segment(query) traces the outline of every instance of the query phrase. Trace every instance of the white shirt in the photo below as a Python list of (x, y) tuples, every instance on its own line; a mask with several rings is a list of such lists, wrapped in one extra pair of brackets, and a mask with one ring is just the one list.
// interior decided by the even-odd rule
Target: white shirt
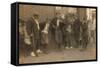
[(47, 23), (43, 31), (41, 31), (47, 34), (48, 32), (49, 23)]
[(57, 20), (57, 26), (59, 26), (59, 24), (60, 20), (58, 18)]
[(69, 25), (67, 29), (68, 32), (71, 32), (71, 25)]
[(34, 19), (37, 25), (39, 31), (39, 29), (40, 29), (38, 20)]
[(37, 25), (39, 31), (40, 28), (38, 20), (33, 17), (32, 17), (35, 21)]

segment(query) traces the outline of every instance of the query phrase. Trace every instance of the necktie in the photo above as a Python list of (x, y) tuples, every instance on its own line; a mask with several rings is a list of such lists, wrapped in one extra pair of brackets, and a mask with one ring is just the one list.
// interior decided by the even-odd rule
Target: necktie
[(57, 21), (57, 26), (59, 26), (59, 18)]
[(36, 19), (35, 21), (37, 25), (39, 31), (39, 28), (40, 30), (39, 23)]

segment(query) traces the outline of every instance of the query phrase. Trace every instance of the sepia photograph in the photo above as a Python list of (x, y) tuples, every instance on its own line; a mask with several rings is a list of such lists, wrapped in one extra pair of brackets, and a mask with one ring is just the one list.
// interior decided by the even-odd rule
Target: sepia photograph
[(97, 21), (97, 9), (96, 7), (80, 6), (55, 5), (43, 4), (19, 4), (18, 11), (19, 16), (18, 17), (18, 45), (17, 43), (18, 49), (18, 58), (19, 64), (31, 64), (40, 63), (59, 62), (66, 62), (83, 61), (96, 60), (97, 58), (97, 53), (96, 55), (97, 47), (97, 43), (96, 45), (97, 40), (96, 35), (97, 25), (96, 27)]

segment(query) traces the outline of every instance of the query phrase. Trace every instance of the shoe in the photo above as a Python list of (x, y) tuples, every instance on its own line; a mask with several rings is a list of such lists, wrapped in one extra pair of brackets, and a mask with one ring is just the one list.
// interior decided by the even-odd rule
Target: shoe
[(44, 53), (39, 49), (35, 52), (40, 53)]
[(74, 48), (72, 46), (69, 48)]
[(69, 47), (65, 47), (65, 49), (69, 49)]
[(36, 56), (34, 52), (31, 52), (31, 56), (33, 57), (37, 57)]

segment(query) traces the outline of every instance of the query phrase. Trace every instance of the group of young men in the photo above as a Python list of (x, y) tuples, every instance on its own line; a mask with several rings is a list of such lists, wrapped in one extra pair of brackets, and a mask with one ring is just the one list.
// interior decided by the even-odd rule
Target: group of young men
[[(18, 51), (22, 54), (21, 50), (22, 51), (23, 49), (24, 53), (27, 53), (27, 49), (29, 48), (29, 51), (31, 49), (30, 55), (33, 56), (38, 56), (38, 52), (39, 53), (41, 52), (46, 54), (48, 53), (47, 50), (47, 48), (48, 50), (47, 45), (51, 44), (49, 43), (50, 41), (49, 35), (51, 32), (51, 36), (53, 36), (55, 41), (54, 40), (55, 44), (56, 42), (57, 48), (60, 52), (63, 48), (67, 49), (74, 48), (81, 48), (82, 50), (87, 48), (88, 40), (88, 25), (87, 21), (88, 22), (84, 17), (81, 19), (75, 14), (67, 14), (65, 15), (60, 13), (56, 13), (55, 17), (52, 20), (47, 18), (45, 22), (44, 23), (40, 23), (39, 20), (39, 15), (37, 14), (33, 14), (33, 16), (26, 22), (25, 22), (20, 19), (19, 22), (19, 50), (21, 51)], [(30, 45), (31, 46), (26, 46), (26, 45)]]

